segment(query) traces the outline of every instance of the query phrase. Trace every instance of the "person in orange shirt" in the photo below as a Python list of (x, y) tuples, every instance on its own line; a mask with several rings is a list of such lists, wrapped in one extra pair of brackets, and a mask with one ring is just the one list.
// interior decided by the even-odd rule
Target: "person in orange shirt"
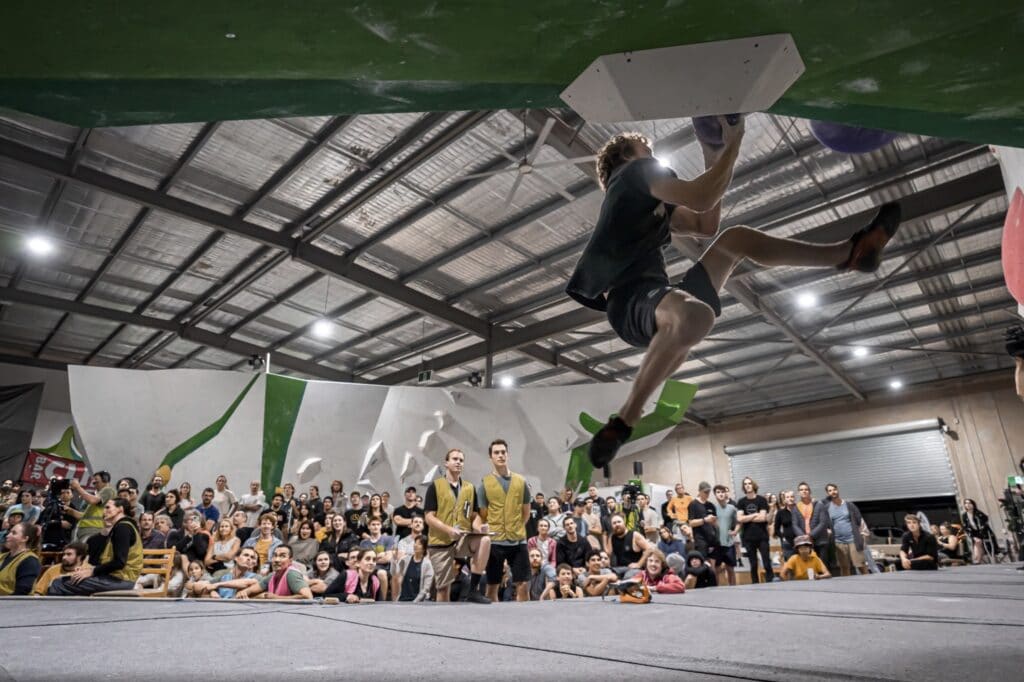
[(803, 518), (803, 524), (799, 523), (799, 518), (794, 518), (793, 527), (800, 531), (799, 535), (810, 535), (811, 531), (811, 518), (814, 510), (815, 502), (811, 495), (811, 489), (808, 483), (804, 482), (800, 482), (798, 486), (798, 491), (799, 499), (796, 504), (796, 509)]
[(689, 517), (688, 507), (693, 500), (692, 496), (686, 493), (684, 485), (681, 481), (675, 485), (675, 495), (669, 503), (667, 508), (668, 514), (673, 520), (677, 526), (684, 526), (688, 525)]

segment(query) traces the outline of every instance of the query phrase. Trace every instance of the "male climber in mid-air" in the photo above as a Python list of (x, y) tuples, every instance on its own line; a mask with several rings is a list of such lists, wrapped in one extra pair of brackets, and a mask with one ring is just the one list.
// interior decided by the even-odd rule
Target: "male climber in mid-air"
[(718, 116), (723, 144), (714, 146), (702, 141), (706, 172), (692, 180), (682, 180), (656, 160), (646, 139), (638, 134), (617, 134), (600, 151), (596, 162), (600, 184), (606, 193), (596, 226), (567, 286), (567, 293), (583, 305), (606, 312), (612, 329), (628, 344), (647, 348), (628, 397), (618, 412), (593, 436), (588, 453), (594, 468), (606, 467), (629, 437), (651, 395), (684, 363), (690, 350), (708, 334), (721, 312), (719, 293), (738, 264), (747, 259), (762, 266), (834, 267), (841, 271), (873, 272), (879, 266), (883, 249), (895, 234), (901, 217), (898, 203), (884, 204), (868, 225), (843, 242), (817, 244), (772, 236), (742, 225), (723, 230), (678, 283), (669, 283), (662, 249), (673, 235), (711, 237), (718, 234), (722, 199), (730, 183), (744, 132), (744, 118)]

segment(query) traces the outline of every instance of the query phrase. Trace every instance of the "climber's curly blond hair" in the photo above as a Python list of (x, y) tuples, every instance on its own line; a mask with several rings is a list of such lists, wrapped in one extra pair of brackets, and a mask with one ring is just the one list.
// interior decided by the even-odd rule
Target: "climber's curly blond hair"
[(631, 153), (633, 143), (638, 141), (650, 148), (650, 142), (643, 134), (636, 132), (627, 132), (615, 135), (602, 147), (597, 156), (596, 166), (599, 182), (602, 190), (606, 190), (609, 179), (612, 173), (621, 165), (632, 159)]

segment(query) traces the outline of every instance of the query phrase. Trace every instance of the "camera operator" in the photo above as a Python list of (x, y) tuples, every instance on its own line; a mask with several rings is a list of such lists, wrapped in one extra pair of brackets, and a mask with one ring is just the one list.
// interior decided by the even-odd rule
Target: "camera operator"
[(104, 528), (103, 516), (106, 503), (115, 498), (116, 494), (114, 489), (110, 484), (111, 477), (107, 471), (101, 471), (93, 474), (91, 478), (91, 484), (96, 493), (90, 493), (75, 479), (71, 479), (71, 489), (88, 504), (78, 523), (76, 539), (82, 541), (99, 532)]
[(634, 484), (630, 483), (623, 486), (621, 493), (622, 503), (620, 513), (624, 520), (627, 531), (637, 530), (643, 533), (643, 526), (641, 510), (635, 504), (636, 497), (642, 493), (642, 489)]
[(70, 488), (70, 481), (55, 477), (50, 480), (49, 493), (40, 521), (42, 528), (42, 551), (59, 551), (70, 542), (76, 525), (83, 514), (72, 506), (73, 493)]

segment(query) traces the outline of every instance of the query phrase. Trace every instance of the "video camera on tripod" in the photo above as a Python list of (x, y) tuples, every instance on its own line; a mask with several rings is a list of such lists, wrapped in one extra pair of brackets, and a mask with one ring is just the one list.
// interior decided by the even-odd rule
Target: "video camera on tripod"
[(71, 480), (52, 476), (48, 488), (48, 495), (40, 515), (40, 525), (42, 529), (41, 547), (42, 551), (61, 551), (67, 542), (67, 537), (63, 527), (65, 505), (60, 499), (61, 493), (70, 489)]

